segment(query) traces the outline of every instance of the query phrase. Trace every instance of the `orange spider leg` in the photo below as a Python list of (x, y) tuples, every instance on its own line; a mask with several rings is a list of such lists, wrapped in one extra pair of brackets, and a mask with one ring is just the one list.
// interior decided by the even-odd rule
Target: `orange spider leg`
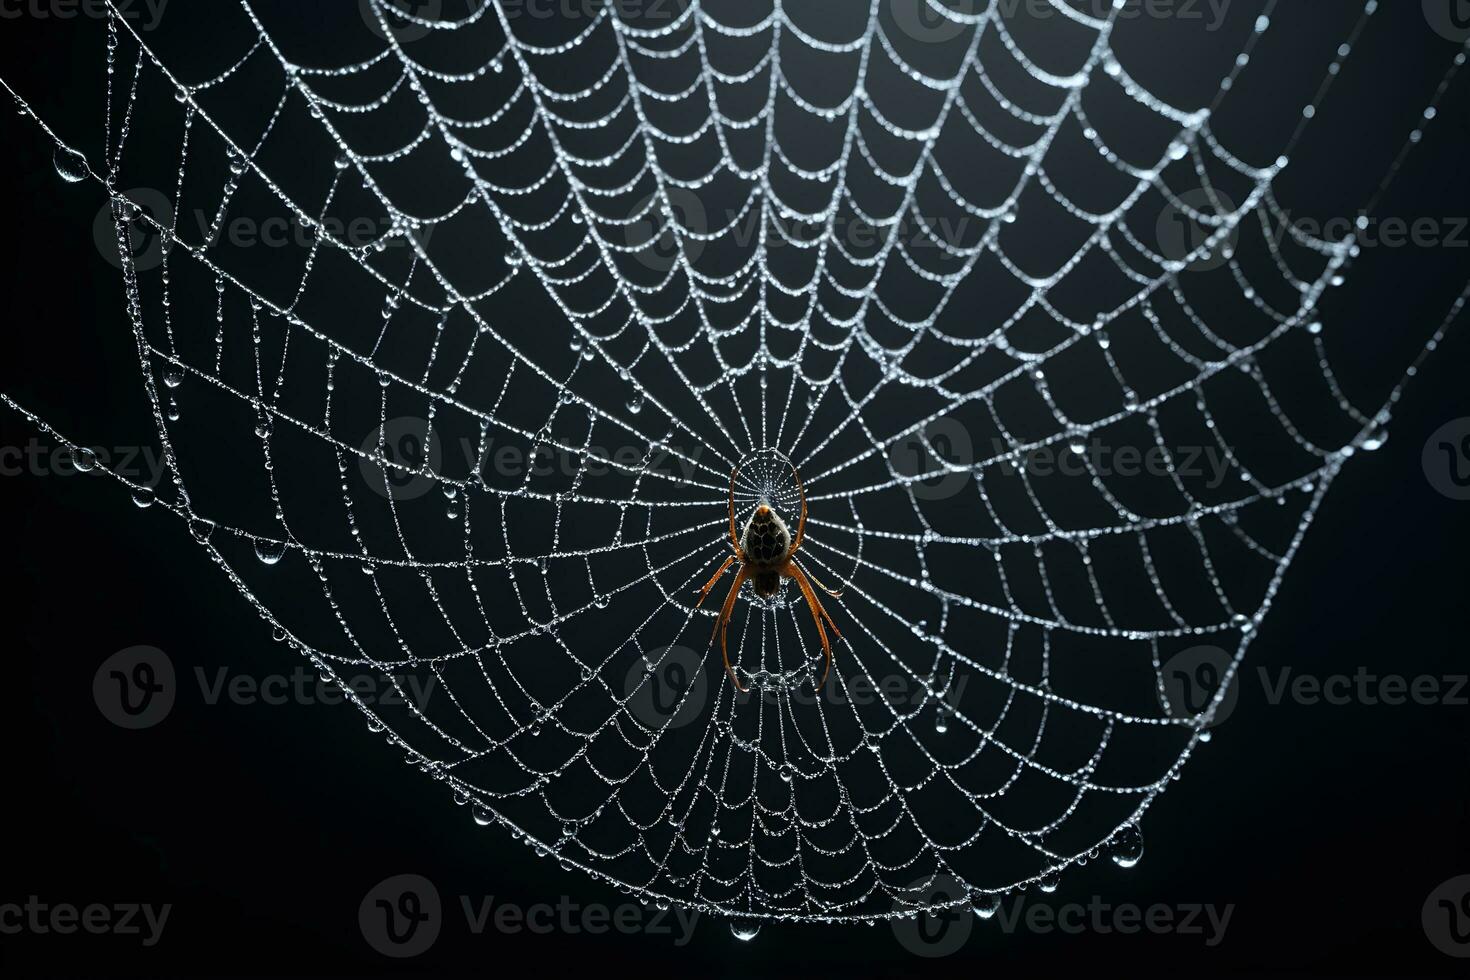
[(804, 530), (807, 514), (807, 507), (803, 484), (799, 475), (793, 465), (792, 470), (800, 500), (800, 512), (796, 534), (788, 555), (794, 554), (803, 542), (804, 538)]
[(832, 658), (831, 645), (823, 624), (824, 618), (831, 627), (838, 640), (842, 639), (840, 632), (822, 605), (805, 574), (796, 562), (790, 560), (785, 573), (797, 583), (801, 590), (816, 624), (823, 649), (825, 661), (824, 674), (818, 688), (824, 686), (830, 673)]
[[(714, 629), (714, 634), (720, 637), (724, 666), (736, 689), (745, 694), (749, 689), (741, 685), (729, 661), (727, 647), (727, 628), (737, 596), (743, 583), (747, 576), (746, 566), (742, 564), (736, 573), (734, 580)], [(712, 634), (711, 645), (715, 638)]]
[(699, 597), (695, 607), (696, 609), (700, 607), (710, 591), (719, 579), (729, 568), (736, 560), (738, 556), (731, 554), (719, 567), (703, 588), (699, 590)]
[(732, 471), (729, 494), (729, 528), (732, 544), (738, 553), (740, 549), (739, 535), (737, 529), (735, 511), (735, 489), (739, 468), (738, 463)]
[[(833, 598), (840, 598), (843, 594), (841, 590), (834, 590), (826, 586), (810, 571), (803, 567), (802, 571), (812, 582), (816, 586)], [(790, 561), (795, 562), (794, 556)]]

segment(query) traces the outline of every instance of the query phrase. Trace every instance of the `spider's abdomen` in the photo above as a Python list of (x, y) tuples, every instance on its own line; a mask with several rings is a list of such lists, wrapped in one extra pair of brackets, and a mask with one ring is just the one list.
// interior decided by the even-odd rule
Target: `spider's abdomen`
[(770, 507), (763, 505), (756, 509), (745, 529), (740, 547), (750, 568), (753, 574), (764, 568), (776, 568), (786, 559), (790, 543), (790, 534), (785, 524)]

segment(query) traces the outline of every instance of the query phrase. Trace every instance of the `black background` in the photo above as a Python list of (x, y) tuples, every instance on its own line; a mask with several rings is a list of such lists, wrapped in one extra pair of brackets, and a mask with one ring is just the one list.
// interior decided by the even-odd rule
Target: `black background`
[[(1442, 975), (1463, 971), (1424, 939), (1419, 909), (1434, 886), (1469, 869), (1465, 706), (1269, 705), (1260, 684), (1244, 684), (1239, 707), (1149, 816), (1144, 861), (1127, 873), (1099, 861), (1069, 877), (1063, 899), (1235, 906), (1223, 944), (1208, 949), (1200, 936), (1001, 934), (995, 921), (977, 924), (962, 953), (930, 965), (907, 954), (887, 927), (767, 927), (754, 943), (734, 943), (723, 922), (703, 921), (681, 949), (666, 935), (468, 934), (457, 899), (624, 904), (622, 894), (539, 860), (453, 810), (343, 707), (181, 702), (159, 727), (122, 732), (97, 713), (90, 686), (99, 662), (134, 643), (165, 649), (181, 672), (290, 673), (297, 665), (167, 514), (137, 511), (115, 484), (93, 477), (51, 475), (0, 479), (5, 514), (6, 830), (0, 901), (172, 903), (167, 930), (154, 949), (125, 936), (0, 935), (0, 961), (7, 973), (328, 974), (616, 969), (728, 974), (902, 975), (921, 970), (1197, 972)], [(1328, 497), (1247, 662), (1317, 673), (1463, 674), (1466, 507), (1436, 493), (1420, 470), (1422, 444), (1445, 421), (1470, 414), (1470, 391), (1461, 380), (1470, 345), (1461, 323), (1410, 385), (1383, 450), (1353, 460)], [(65, 432), (96, 445), (129, 445), (141, 436), (112, 430), (143, 401), (116, 274), (95, 252), (89, 226), (102, 200), (95, 186), (57, 182), (45, 138), (9, 111), (3, 124), (9, 254), (3, 266), (4, 334), (0, 387)], [(1377, 16), (1374, 42), (1334, 94), (1313, 146), (1283, 178), (1311, 208), (1338, 214), (1366, 197), (1456, 48), (1429, 31), (1414, 1)], [(1369, 362), (1378, 343), (1410, 354), (1442, 316), (1470, 270), (1462, 248), (1371, 250), (1357, 266), (1339, 318)], [(3, 73), (62, 132), (96, 124), (99, 24), (27, 18), (0, 24)], [(1462, 77), (1380, 213), (1447, 218), (1466, 213), (1462, 164), (1470, 144), (1470, 94)], [(450, 920), (432, 951), (406, 964), (383, 959), (364, 943), (356, 919), (361, 896), (386, 875), (409, 872), (430, 877), (445, 900)], [(1347, 3), (1337, 17), (1303, 17), (1290, 26), (1314, 52), (1352, 21)], [(0, 444), (23, 445), (37, 434), (5, 410)], [(1259, 85), (1301, 69), (1286, 52)], [(1379, 139), (1368, 119), (1393, 123)]]

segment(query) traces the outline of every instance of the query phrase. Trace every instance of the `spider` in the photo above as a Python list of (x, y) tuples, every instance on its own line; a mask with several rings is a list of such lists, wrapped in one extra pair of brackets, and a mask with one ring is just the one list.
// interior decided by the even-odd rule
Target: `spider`
[(735, 578), (715, 625), (710, 643), (719, 636), (725, 668), (736, 688), (743, 693), (749, 691), (740, 682), (729, 660), (726, 639), (727, 627), (741, 586), (747, 578), (758, 596), (769, 598), (778, 593), (782, 578), (791, 578), (799, 586), (814, 620), (824, 653), (825, 667), (818, 689), (825, 685), (831, 667), (832, 655), (827, 626), (840, 642), (841, 634), (815, 592), (812, 582), (836, 599), (842, 592), (829, 589), (804, 571), (794, 556), (802, 543), (807, 512), (804, 491), (799, 474), (792, 468), (800, 503), (800, 514), (794, 540), (785, 523), (764, 498), (758, 503), (742, 534), (737, 532), (735, 505), (735, 487), (740, 468), (738, 464), (732, 473), (729, 496), (729, 534), (734, 553), (726, 558), (698, 594), (697, 610), (710, 591), (732, 564), (739, 563)]

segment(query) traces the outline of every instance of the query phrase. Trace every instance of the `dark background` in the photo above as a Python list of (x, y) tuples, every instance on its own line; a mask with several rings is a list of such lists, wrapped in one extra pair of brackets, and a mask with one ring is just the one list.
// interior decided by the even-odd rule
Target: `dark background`
[[(625, 896), (532, 856), (453, 811), (343, 706), (208, 704), (182, 697), (164, 724), (139, 732), (120, 731), (99, 714), (90, 691), (98, 663), (121, 648), (144, 643), (166, 650), (181, 672), (290, 673), (299, 661), (279, 645), (168, 514), (136, 510), (116, 485), (93, 476), (4, 477), (6, 569), (6, 843), (0, 901), (173, 903), (163, 942), (147, 950), (132, 936), (0, 935), (0, 963), (7, 973), (324, 974), (624, 969), (723, 974), (908, 974), (925, 968), (884, 927), (767, 927), (754, 943), (734, 943), (723, 922), (701, 921), (688, 947), (655, 935), (468, 934), (457, 912), (458, 895), (518, 903), (626, 903)], [(1433, 887), (1469, 870), (1466, 707), (1269, 704), (1259, 684), (1246, 683), (1236, 711), (1149, 815), (1144, 861), (1126, 874), (1101, 861), (1069, 876), (1061, 900), (1235, 905), (1224, 943), (1207, 949), (1200, 936), (1001, 934), (995, 921), (979, 923), (964, 950), (933, 968), (994, 971), (1273, 972), (1330, 975), (1449, 975), (1463, 970), (1425, 940), (1419, 910)], [(1419, 455), (1431, 431), (1470, 412), (1463, 372), (1470, 346), (1461, 323), (1408, 387), (1383, 450), (1352, 460), (1327, 500), (1246, 663), (1318, 673), (1464, 674), (1465, 504), (1445, 499), (1424, 478)], [(62, 430), (95, 445), (133, 445), (146, 434), (124, 427), (143, 401), (116, 273), (95, 252), (89, 226), (102, 200), (95, 185), (62, 186), (50, 166), (51, 148), (34, 126), (7, 112), (4, 130), (9, 255), (0, 270), (6, 307), (0, 387)], [(1284, 181), (1302, 213), (1347, 213), (1370, 192), (1456, 49), (1427, 28), (1417, 3), (1399, 3), (1373, 20), (1370, 44), (1343, 79)], [(1470, 270), (1463, 247), (1370, 249), (1335, 304), (1363, 362), (1392, 361), (1390, 380), (1446, 311)], [(61, 131), (95, 128), (100, 27), (95, 21), (23, 18), (0, 25), (0, 72)], [(1444, 218), (1467, 214), (1462, 164), (1470, 144), (1470, 94), (1462, 77), (1379, 213)], [(432, 879), (451, 918), (432, 951), (406, 964), (383, 959), (363, 942), (357, 904), (376, 881), (404, 871)], [(1277, 11), (1313, 53), (1345, 32), (1357, 8), (1334, 2)], [(1285, 92), (1307, 71), (1277, 39), (1277, 63), (1252, 67), (1264, 115), (1274, 78)], [(23, 446), (38, 433), (5, 410), (0, 445)], [(1188, 49), (1154, 53), (1165, 68)]]

